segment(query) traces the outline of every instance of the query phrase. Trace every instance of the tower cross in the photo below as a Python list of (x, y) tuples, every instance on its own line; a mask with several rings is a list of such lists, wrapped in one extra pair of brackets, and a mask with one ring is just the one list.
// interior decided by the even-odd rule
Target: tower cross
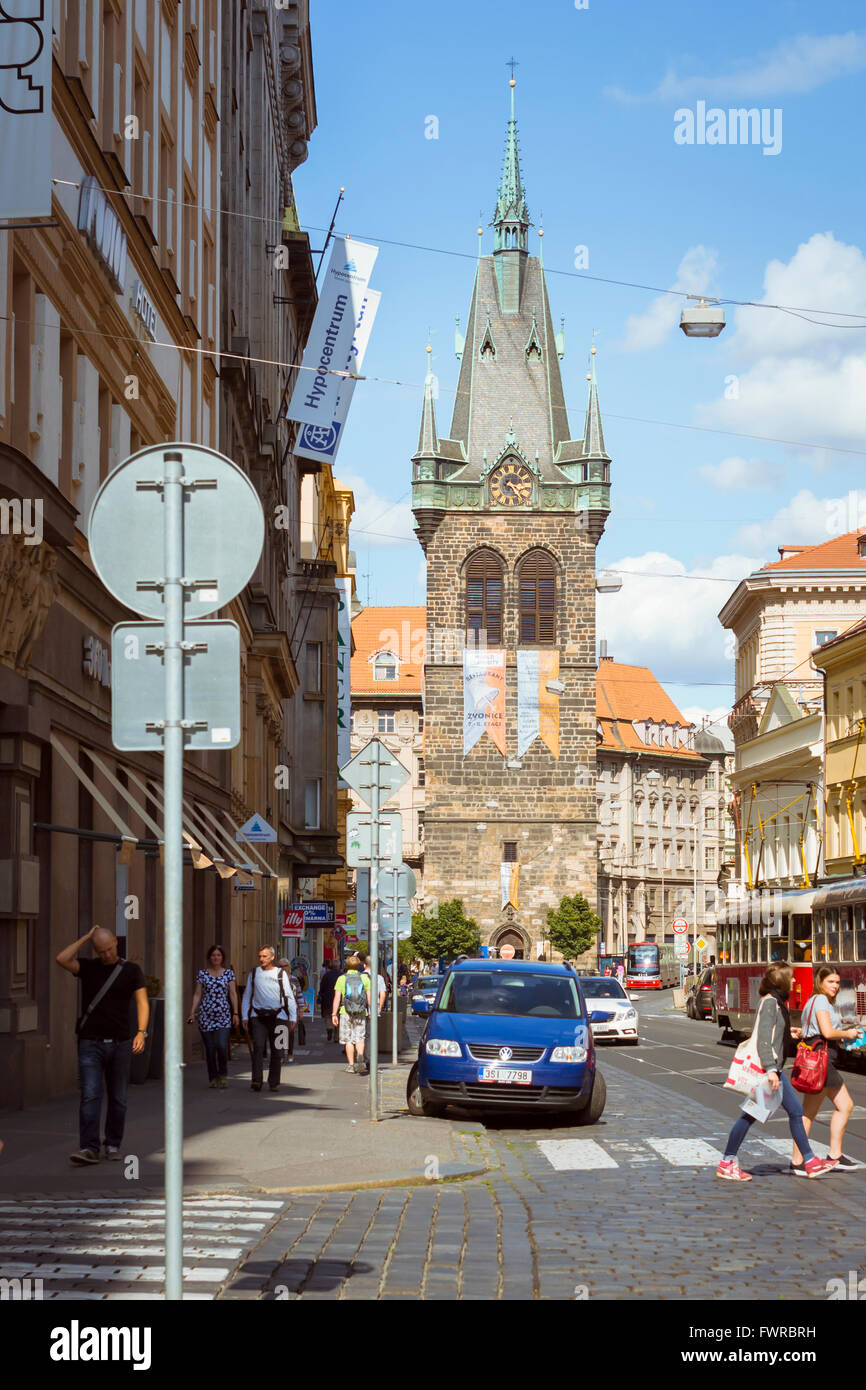
[(511, 70), (511, 76), (514, 80), (514, 70), (520, 64), (512, 58), (506, 62), (506, 66), (509, 66)]

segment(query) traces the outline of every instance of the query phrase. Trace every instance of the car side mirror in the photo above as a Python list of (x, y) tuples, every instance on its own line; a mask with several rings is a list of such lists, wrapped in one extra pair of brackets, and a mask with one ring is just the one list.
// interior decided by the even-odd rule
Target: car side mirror
[(433, 1006), (433, 1002), (426, 998), (413, 999), (412, 1006), (412, 1012), (415, 1014), (429, 1014), (432, 1010)]

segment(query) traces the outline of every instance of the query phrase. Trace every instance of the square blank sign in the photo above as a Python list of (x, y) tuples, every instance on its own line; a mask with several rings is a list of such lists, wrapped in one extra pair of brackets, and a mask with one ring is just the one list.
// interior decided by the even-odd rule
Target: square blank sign
[[(186, 622), (183, 641), (195, 644), (195, 649), (184, 651), (184, 680), (183, 719), (202, 723), (204, 727), (185, 729), (184, 748), (197, 751), (227, 749), (239, 744), (241, 729), (240, 654), (240, 632), (237, 624), (229, 620)], [(161, 648), (166, 630), (159, 622), (120, 623), (112, 630), (112, 740), (117, 750), (161, 751), (164, 745), (161, 730), (146, 726), (165, 720), (164, 663)]]

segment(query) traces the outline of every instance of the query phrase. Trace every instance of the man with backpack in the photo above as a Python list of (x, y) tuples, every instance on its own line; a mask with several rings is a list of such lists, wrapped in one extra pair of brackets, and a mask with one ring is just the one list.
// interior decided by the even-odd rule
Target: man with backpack
[(366, 1026), (370, 1008), (370, 997), (371, 983), (369, 975), (362, 975), (360, 971), (361, 962), (358, 956), (352, 955), (346, 959), (346, 971), (335, 982), (332, 1010), (332, 1027), (339, 1027), (339, 1042), (345, 1046), (347, 1062), (346, 1071), (363, 1074)]
[[(297, 1021), (297, 1008), (293, 991), (284, 970), (274, 964), (275, 952), (271, 946), (262, 946), (258, 951), (259, 965), (249, 975), (244, 993), (241, 1011), (243, 1030), (252, 1036), (252, 1075), (251, 1090), (260, 1091), (262, 1087), (264, 1050), (267, 1043), (270, 1050), (268, 1082), (271, 1092), (279, 1088), (283, 1049), (288, 1050), (290, 1037)], [(278, 1029), (287, 1030), (280, 1039)]]

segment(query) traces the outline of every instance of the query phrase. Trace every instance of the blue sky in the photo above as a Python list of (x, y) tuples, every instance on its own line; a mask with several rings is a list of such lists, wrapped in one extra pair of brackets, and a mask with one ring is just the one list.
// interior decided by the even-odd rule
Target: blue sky
[[(439, 388), (439, 431), (448, 431), (458, 366), (453, 350), (454, 319), (468, 312), (480, 211), (487, 254), (508, 113), (508, 58), (517, 59), (517, 109), (527, 202), (537, 227), (543, 208), (544, 254), (553, 313), (566, 319), (564, 382), (573, 435), (582, 432), (588, 348), (597, 329), (599, 389), (613, 480), (612, 513), (597, 559), (628, 571), (620, 596), (599, 599), (598, 630), (617, 660), (651, 665), (682, 710), (717, 712), (730, 704), (731, 662), (715, 615), (737, 580), (789, 542), (817, 542), (866, 522), (866, 508), (839, 502), (860, 485), (866, 442), (866, 261), (863, 254), (866, 19), (862, 3), (767, 0), (761, 5), (593, 0), (579, 11), (571, 0), (496, 0), (423, 6), (312, 0), (312, 32), (319, 124), (294, 185), (304, 227), (326, 228), (340, 184), (347, 188), (336, 229), (381, 245), (372, 283), (384, 295), (363, 370), (371, 379), (358, 386), (336, 472), (356, 490), (355, 540), (362, 602), (424, 602), (422, 555), (411, 533), (409, 460), (416, 447), (428, 331)], [(674, 113), (701, 103), (708, 108), (755, 107), (772, 112), (779, 153), (764, 154), (761, 144), (676, 144)], [(726, 307), (728, 325), (718, 341), (686, 340), (677, 327), (682, 300), (601, 279), (833, 312), (818, 325), (773, 309)], [(573, 269), (578, 245), (589, 250), (588, 280)], [(430, 115), (438, 118), (438, 139), (424, 138)]]

